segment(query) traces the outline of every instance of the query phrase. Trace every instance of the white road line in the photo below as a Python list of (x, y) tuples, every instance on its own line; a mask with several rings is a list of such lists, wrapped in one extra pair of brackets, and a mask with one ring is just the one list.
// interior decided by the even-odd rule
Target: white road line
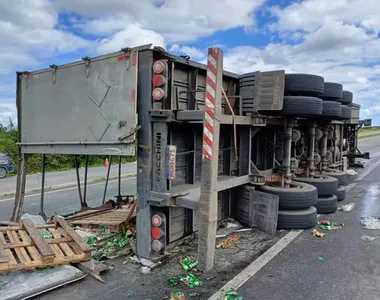
[[(264, 253), (258, 258), (254, 261), (246, 268), (227, 283), (207, 300), (218, 300), (223, 299), (224, 293), (232, 289), (236, 290), (240, 287), (251, 278), (267, 264), (279, 253), (286, 247), (296, 238), (304, 231), (302, 230), (292, 230)], [(376, 167), (380, 165), (380, 159), (374, 164), (372, 165), (362, 173), (358, 176), (356, 182), (351, 184), (346, 187), (346, 191), (350, 190), (358, 184), (358, 182), (364, 178), (373, 171)]]
[[(73, 187), (69, 188), (61, 189), (45, 192), (45, 195), (55, 193), (67, 191), (74, 190), (78, 189), (78, 187)], [(101, 183), (96, 183), (87, 185), (87, 187), (97, 186), (99, 185), (103, 185), (106, 183), (104, 182), (99, 182)], [(25, 198), (28, 198), (36, 196), (40, 196), (41, 193), (35, 193), (37, 194), (33, 194), (25, 195)], [(9, 201), (13, 201), (15, 200), (14, 196), (13, 198), (2, 199), (1, 198), (0, 203)], [(120, 181), (135, 180), (136, 178), (137, 177), (132, 177), (130, 178), (125, 178)], [(109, 183), (118, 182), (118, 180), (111, 180), (113, 181), (109, 181)], [(83, 186), (82, 187), (83, 189)]]

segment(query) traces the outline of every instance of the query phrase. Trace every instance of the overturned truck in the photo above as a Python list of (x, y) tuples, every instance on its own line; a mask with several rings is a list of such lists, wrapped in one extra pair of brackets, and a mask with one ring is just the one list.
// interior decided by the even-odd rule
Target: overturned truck
[[(323, 77), (309, 74), (287, 74), (283, 71), (257, 72), (240, 75), (222, 70), (223, 57), (220, 49), (210, 47), (208, 65), (203, 65), (184, 57), (171, 55), (161, 48), (147, 45), (135, 48), (125, 48), (118, 52), (94, 58), (86, 57), (79, 61), (34, 72), (21, 72), (17, 74), (17, 98), (20, 158), (13, 220), (18, 220), (23, 202), (26, 178), (25, 173), (28, 155), (32, 153), (119, 156), (137, 156), (137, 254), (147, 258), (163, 252), (168, 244), (199, 230), (208, 235), (207, 226), (215, 226), (215, 222), (231, 216), (248, 226), (255, 226), (270, 232), (280, 228), (307, 228), (315, 225), (318, 213), (333, 213), (337, 208), (337, 202), (345, 198), (345, 185), (349, 184), (352, 176), (347, 175), (348, 160), (351, 165), (356, 164), (359, 107), (353, 103), (353, 95), (338, 83), (325, 82)], [(210, 193), (216, 194), (217, 202), (206, 200)], [(80, 195), (81, 205), (85, 205)]]

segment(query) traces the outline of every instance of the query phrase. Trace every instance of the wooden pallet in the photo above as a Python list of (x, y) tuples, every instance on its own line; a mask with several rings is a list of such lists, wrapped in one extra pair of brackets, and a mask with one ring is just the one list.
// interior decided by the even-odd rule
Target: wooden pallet
[[(88, 261), (91, 259), (91, 249), (83, 240), (67, 223), (63, 218), (58, 217), (53, 224), (39, 225), (34, 225), (30, 220), (22, 220), (18, 226), (0, 226), (0, 271), (26, 270), (51, 266)], [(50, 237), (42, 237), (47, 234)]]
[(88, 216), (84, 216), (76, 218), (68, 221), (73, 227), (78, 226), (82, 228), (89, 229), (92, 231), (101, 231), (104, 226), (108, 228), (112, 232), (120, 232), (122, 226), (126, 224), (130, 219), (134, 211), (134, 206), (132, 205), (130, 209), (126, 209), (112, 210), (95, 213)]

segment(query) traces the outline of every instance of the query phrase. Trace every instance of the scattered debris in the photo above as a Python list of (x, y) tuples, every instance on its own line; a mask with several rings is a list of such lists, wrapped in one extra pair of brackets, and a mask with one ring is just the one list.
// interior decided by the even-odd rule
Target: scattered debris
[(222, 249), (229, 248), (230, 248), (236, 244), (241, 238), (241, 236), (239, 235), (232, 235), (222, 242), (221, 242), (218, 244), (216, 246), (217, 249), (222, 248)]
[(379, 218), (377, 218), (370, 216), (366, 216), (368, 217), (362, 217), (361, 220), (361, 224), (365, 226), (363, 227), (366, 229), (380, 229), (380, 222)]
[(325, 236), (325, 233), (319, 232), (318, 230), (314, 229), (312, 231), (312, 235), (316, 237), (321, 237), (321, 238)]
[(186, 300), (186, 298), (183, 292), (179, 291), (175, 292), (173, 292), (172, 291), (171, 296), (170, 300)]
[(152, 271), (151, 270), (149, 267), (143, 266), (140, 268), (140, 272), (144, 274), (148, 274)]
[(232, 289), (229, 292), (225, 293), (223, 300), (243, 300), (243, 297), (238, 295), (236, 291)]
[(336, 231), (342, 228), (344, 225), (343, 223), (331, 222), (332, 221), (321, 220), (316, 223), (318, 224), (320, 229), (323, 230), (334, 230)]
[(212, 276), (208, 276), (208, 278), (207, 276), (205, 280), (208, 281), (212, 280), (214, 277)]
[(39, 225), (46, 224), (45, 220), (39, 215), (33, 215), (27, 213), (25, 214), (24, 214), (20, 217), (20, 221), (27, 220), (31, 221), (34, 225)]
[(324, 261), (324, 257), (320, 256), (317, 257), (318, 261)]
[(135, 213), (137, 201), (133, 201), (132, 203), (129, 203), (124, 206), (123, 205), (123, 209), (113, 209), (111, 208), (95, 210), (95, 209), (88, 211), (79, 213), (75, 215), (71, 216), (67, 218), (68, 222), (73, 226), (78, 226), (82, 229), (91, 229), (92, 232), (96, 232), (102, 231), (105, 226), (110, 233), (117, 233), (122, 232), (122, 227), (130, 227), (130, 222)]
[(348, 169), (346, 172), (346, 174), (353, 176), (358, 174), (355, 170), (351, 169)]
[(193, 288), (204, 285), (203, 284), (203, 282), (199, 280), (196, 276), (190, 273), (185, 276), (180, 278), (181, 281), (190, 288)]
[[(127, 235), (125, 225), (121, 232), (113, 235), (107, 227), (103, 227), (101, 233), (97, 235), (89, 235), (87, 238), (87, 244), (91, 247), (92, 251), (92, 258), (98, 261), (104, 258), (116, 257), (124, 253), (125, 247), (129, 245), (129, 240)], [(129, 254), (131, 249), (126, 249), (129, 253), (125, 254)]]
[(181, 282), (179, 278), (175, 277), (170, 277), (172, 278), (169, 278), (168, 282), (171, 287), (174, 287), (180, 284), (180, 282)]
[(371, 241), (377, 239), (377, 237), (373, 237), (365, 235), (364, 235), (359, 238), (365, 241)]
[(348, 212), (352, 211), (355, 205), (355, 203), (348, 203), (350, 204), (343, 205), (338, 208), (339, 211)]
[(41, 273), (52, 268), (51, 266), (47, 266), (45, 267), (37, 268), (36, 267), (35, 272), (37, 272)]
[(194, 293), (190, 293), (189, 296), (190, 298), (195, 297), (199, 297), (200, 295), (200, 293), (196, 292)]
[(232, 218), (228, 218), (219, 222), (218, 227), (220, 229), (227, 228), (231, 229), (233, 228), (237, 228), (242, 226), (239, 222)]
[(180, 262), (180, 263), (182, 267), (185, 271), (189, 271), (197, 267), (198, 263), (198, 262), (194, 257), (188, 256), (186, 257), (181, 259)]
[(247, 232), (252, 231), (252, 228), (242, 228), (240, 229), (234, 230), (228, 234), (224, 234), (216, 235), (216, 238), (222, 238), (227, 237), (231, 234), (234, 233)]
[(360, 191), (358, 194), (355, 195), (356, 198), (360, 198), (366, 194), (368, 192), (365, 190)]
[(131, 292), (127, 292), (126, 295), (128, 297), (129, 297), (133, 296), (133, 292), (129, 291)]
[(100, 276), (100, 273), (113, 269), (113, 266), (109, 266), (102, 262), (97, 261), (93, 259), (88, 262), (85, 262), (78, 264), (78, 268), (85, 272), (99, 281), (103, 283), (105, 283), (104, 279)]

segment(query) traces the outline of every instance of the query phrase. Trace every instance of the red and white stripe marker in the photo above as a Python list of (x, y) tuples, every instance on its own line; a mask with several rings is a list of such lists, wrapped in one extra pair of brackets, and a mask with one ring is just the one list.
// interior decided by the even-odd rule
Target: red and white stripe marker
[(204, 126), (203, 133), (203, 147), (202, 154), (203, 158), (207, 158), (211, 160), (213, 153), (212, 149), (213, 147), (214, 133), (215, 111), (216, 86), (217, 70), (218, 48), (209, 48), (208, 53), (206, 84), (205, 110)]

